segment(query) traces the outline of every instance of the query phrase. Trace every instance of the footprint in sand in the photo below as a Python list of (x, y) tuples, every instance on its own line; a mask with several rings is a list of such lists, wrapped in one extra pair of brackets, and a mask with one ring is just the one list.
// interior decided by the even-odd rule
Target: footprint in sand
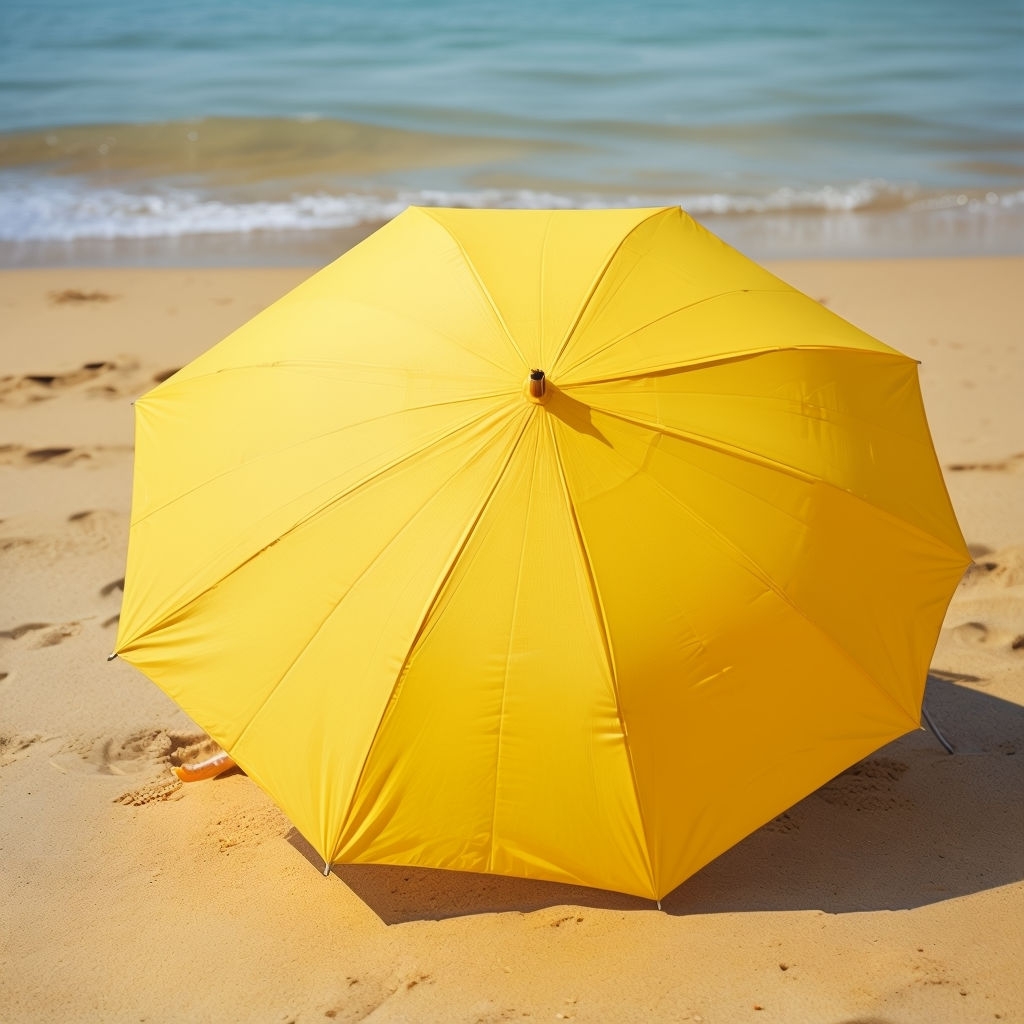
[(207, 830), (207, 840), (215, 844), (218, 852), (226, 854), (237, 847), (262, 843), (274, 838), (282, 838), (287, 835), (291, 828), (290, 824), (279, 809), (271, 804), (262, 804), (231, 813), (215, 821)]
[(105, 542), (114, 537), (118, 538), (122, 537), (126, 528), (126, 515), (122, 512), (106, 509), (94, 510), (90, 509), (73, 513), (68, 516), (69, 529), (62, 531), (62, 536), (68, 538), (70, 545), (77, 549), (83, 546), (83, 542)]
[(17, 548), (30, 546), (35, 543), (32, 538), (24, 537), (5, 537), (0, 539), (0, 552), (11, 551)]
[(127, 529), (128, 517), (126, 512), (112, 509), (88, 509), (68, 515), (69, 528), (60, 531), (62, 537), (66, 537), (75, 549), (80, 549), (84, 546), (91, 546), (97, 542), (105, 547), (112, 540), (116, 540), (119, 544)]
[(112, 378), (122, 368), (115, 361), (99, 360), (83, 364), (76, 369), (59, 373), (40, 373), (20, 375), (8, 375), (0, 378), (0, 406), (21, 406), (51, 399), (63, 392), (75, 389), (85, 385), (94, 385), (102, 378)]
[(138, 360), (121, 354), (115, 359), (93, 360), (73, 369), (60, 372), (35, 373), (20, 375), (7, 375), (0, 377), (0, 407), (20, 407), (77, 393), (100, 398), (134, 398), (152, 385), (172, 375), (176, 369), (161, 371), (151, 377), (143, 371)]
[(55, 625), (48, 623), (33, 622), (24, 624), (0, 631), (0, 641), (18, 641), (25, 637), (30, 637), (29, 647), (33, 649), (40, 649), (58, 645), (66, 640), (79, 634), (82, 629), (82, 624), (76, 621)]
[(131, 455), (133, 450), (130, 445), (56, 446), (31, 447), (22, 445), (2, 445), (0, 449), (0, 465), (27, 467), (42, 465), (51, 465), (66, 467), (81, 464), (92, 466), (106, 465), (120, 458)]
[(989, 649), (1005, 648), (1011, 651), (1024, 650), (1024, 635), (1015, 634), (1009, 630), (996, 628), (979, 621), (970, 621), (943, 631), (943, 633), (952, 637), (961, 645)]
[[(1012, 546), (995, 552), (980, 545), (974, 545), (972, 551), (975, 561), (965, 574), (961, 582), (961, 587), (993, 586), (1012, 587), (1024, 584), (1024, 546)], [(974, 546), (980, 549), (979, 554), (974, 551)]]
[(0, 536), (0, 555), (8, 553), (12, 559), (29, 557), (38, 562), (43, 561), (54, 565), (65, 558), (109, 549), (120, 544), (127, 530), (127, 513), (110, 510), (76, 512), (67, 519), (67, 525), (36, 520), (25, 516), (18, 525), (24, 529), (37, 531), (30, 535)]
[(1024, 452), (1019, 452), (1001, 460), (956, 463), (950, 464), (945, 468), (954, 472), (969, 472), (973, 471), (990, 472), (998, 472), (1024, 470)]
[(6, 766), (24, 756), (30, 748), (42, 738), (38, 735), (28, 736), (23, 736), (8, 734), (0, 734), (0, 767)]
[[(114, 798), (114, 803), (139, 808), (151, 803), (179, 799), (182, 795), (183, 782), (174, 774), (166, 771), (167, 767), (202, 761), (219, 752), (220, 748), (205, 734), (159, 732), (148, 747), (152, 765), (158, 768), (159, 774), (141, 786), (133, 787)], [(261, 810), (241, 812), (216, 822), (208, 835), (217, 841), (218, 850), (223, 853), (249, 841), (261, 841), (273, 835), (285, 835), (289, 827), (281, 812), (272, 805)], [(144, 745), (149, 734), (139, 734)]]
[(81, 632), (82, 626), (81, 622), (72, 622), (62, 624), (41, 634), (32, 646), (38, 649), (47, 647), (56, 646), (77, 635)]
[(119, 735), (87, 738), (71, 742), (50, 761), (59, 770), (76, 774), (111, 775), (134, 775), (156, 768), (165, 768), (202, 758), (207, 750), (212, 753), (219, 749), (204, 733), (179, 733), (155, 728)]
[(32, 622), (19, 625), (9, 629), (0, 630), (0, 641), (18, 641), (25, 637), (30, 637), (29, 647), (33, 649), (39, 649), (58, 645), (66, 640), (79, 634), (82, 629), (82, 624), (76, 621), (55, 625), (50, 623)]
[(55, 304), (75, 304), (113, 301), (118, 296), (98, 290), (88, 291), (71, 288), (52, 291), (49, 294), (50, 301)]
[(992, 641), (989, 629), (984, 623), (971, 621), (949, 629), (949, 634), (957, 639), (960, 643), (971, 646), (978, 645), (987, 645)]
[(157, 779), (139, 787), (131, 789), (114, 798), (113, 802), (124, 806), (139, 807), (152, 803), (179, 799), (182, 795), (183, 783), (175, 776), (171, 775)]
[(783, 834), (795, 831), (799, 831), (800, 825), (789, 812), (785, 812), (762, 827), (762, 831), (770, 832), (778, 834)]
[(858, 763), (839, 775), (817, 791), (816, 796), (832, 805), (851, 809), (855, 811), (886, 811), (896, 808), (910, 806), (910, 801), (898, 792), (899, 780), (908, 769), (908, 764), (887, 758), (872, 758)]
[(19, 445), (5, 445), (0, 448), (0, 464), (8, 465), (25, 464), (39, 464), (61, 458), (68, 455), (75, 450), (70, 447), (51, 447), (31, 448)]
[(113, 775), (132, 775), (146, 770), (165, 753), (169, 741), (166, 733), (159, 730), (147, 730), (126, 735), (77, 741), (51, 759), (51, 763), (60, 770), (80, 774)]
[(19, 625), (8, 629), (0, 630), (0, 640), (7, 640), (16, 641), (29, 634), (50, 628), (52, 623), (31, 622)]
[[(323, 1011), (323, 1017), (337, 1024), (354, 1024), (367, 1019), (396, 995), (400, 988), (410, 988), (421, 982), (417, 980), (413, 985), (409, 985), (409, 979), (348, 976), (345, 980), (346, 991), (343, 997)], [(421, 980), (428, 981), (430, 976), (423, 975)]]

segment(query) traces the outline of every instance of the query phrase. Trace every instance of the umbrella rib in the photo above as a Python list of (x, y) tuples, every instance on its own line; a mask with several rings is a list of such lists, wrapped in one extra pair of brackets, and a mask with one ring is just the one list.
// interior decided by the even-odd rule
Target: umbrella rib
[[(234, 745), (238, 744), (272, 697), (347, 596), (358, 583), (376, 564), (376, 559), (372, 559), (366, 566), (350, 583), (291, 661), (277, 682), (265, 696), (237, 737)], [(446, 567), (442, 580), (432, 596), (428, 608), (432, 608), (468, 540), (468, 535), (460, 543), (455, 554)], [(471, 534), (488, 504), (511, 458), (511, 454), (503, 465), (494, 484), (485, 497), (467, 532)], [(385, 707), (389, 706), (394, 697), (418, 638), (423, 631), (421, 626), (396, 675), (396, 680)], [(358, 789), (368, 760), (386, 715), (382, 713), (353, 790), (353, 798)], [(393, 543), (416, 517), (422, 509), (416, 509), (384, 549)], [(512, 445), (512, 451), (517, 447), (525, 426)]]
[[(818, 418), (825, 420), (832, 425), (846, 429), (859, 430), (872, 429), (877, 426), (877, 422), (866, 416), (846, 411), (839, 411), (832, 407), (809, 400), (803, 401), (798, 399), (767, 394), (745, 394), (735, 391), (715, 391), (708, 389), (703, 389), (698, 393), (701, 398), (710, 398), (727, 401), (736, 400), (750, 400), (774, 406), (776, 410), (788, 415), (798, 416), (804, 409), (820, 415)], [(903, 431), (887, 428), (884, 434), (916, 442), (920, 441), (920, 435), (911, 430)], [(611, 417), (614, 413), (589, 403), (584, 403)], [(571, 395), (573, 385), (563, 389)], [(665, 429), (660, 425), (656, 426), (652, 425), (652, 429), (660, 430)], [(674, 372), (661, 374), (660, 376), (675, 376)]]
[[(197, 491), (221, 479), (261, 461), (301, 447), (310, 443), (393, 416), (397, 413), (415, 412), (447, 405), (453, 406), (485, 399), (506, 397), (511, 392), (501, 391), (462, 398), (405, 407), (343, 425), (334, 429), (302, 438), (289, 445), (260, 453), (196, 484), (159, 506), (150, 510), (136, 520), (131, 521), (130, 526), (134, 526), (163, 511)], [(455, 426), (431, 443), (442, 440), (453, 432), (486, 417), (493, 411), (488, 409)], [(426, 449), (417, 449), (412, 456)]]
[[(403, 682), (413, 655), (427, 634), (431, 616), (446, 588), (450, 579), (491, 503), (525, 435), (533, 416), (526, 415), (492, 484), (463, 533), (429, 598), (420, 625), (409, 644), (400, 666), (395, 674), (395, 680), (359, 769), (348, 810), (340, 829), (339, 842), (345, 835), (368, 765), (388, 717), (387, 712), (394, 702)], [(531, 408), (530, 412), (535, 414), (536, 410)]]
[(563, 370), (559, 370), (559, 377), (563, 378), (593, 359), (631, 337), (665, 320), (704, 304), (734, 295), (751, 293), (764, 294), (785, 294), (789, 289), (758, 289), (738, 288), (707, 296), (684, 305), (665, 313), (618, 336), (595, 350), (588, 353), (579, 360)]
[(625, 721), (623, 717), (616, 666), (610, 631), (593, 566), (569, 486), (561, 451), (555, 434), (553, 418), (547, 420), (564, 498), (588, 582), (596, 621), (601, 637), (603, 650), (615, 698), (616, 712), (625, 750), (632, 788), (643, 835), (643, 852), (652, 891), (656, 889), (654, 866), (651, 861), (650, 837), (645, 819), (631, 746)]
[[(148, 394), (158, 392), (163, 395), (169, 390), (226, 374), (245, 371), (266, 370), (300, 372), (305, 369), (313, 370), (328, 368), (355, 370), (360, 373), (368, 373), (379, 372), (382, 376), (399, 372), (408, 373), (407, 367), (383, 366), (378, 364), (354, 362), (350, 360), (311, 360), (281, 359), (254, 363), (234, 364), (179, 379), (176, 375), (169, 378)], [(480, 357), (504, 375), (507, 369), (481, 355)], [(319, 376), (329, 379), (345, 380), (345, 378), (332, 375), (309, 373), (310, 376)], [(440, 335), (465, 351), (471, 351), (447, 335)], [(453, 379), (459, 379), (455, 374), (448, 374)], [(471, 376), (463, 379), (472, 380)]]
[(665, 215), (679, 209), (676, 207), (669, 207), (656, 210), (638, 223), (621, 239), (610, 254), (593, 281), (576, 315), (550, 361), (553, 373), (562, 354), (567, 348), (581, 321), (613, 262), (628, 241), (638, 229), (656, 217)]
[[(504, 719), (507, 696), (512, 649), (514, 640), (513, 631), (519, 607), (520, 585), (523, 575), (526, 553), (526, 546), (524, 542), (520, 547), (519, 559), (516, 576), (515, 597), (513, 602), (503, 676), (501, 705), (498, 718), (498, 734), (496, 747), (494, 781), (487, 869), (490, 873), (494, 870), (495, 828), (497, 816), (498, 785), (501, 774), (500, 766), (504, 732)], [(528, 528), (534, 496), (533, 482), (536, 475), (536, 457), (532, 466), (526, 517), (526, 523)]]
[[(344, 296), (344, 302), (352, 306), (384, 314), (395, 319), (422, 329), (424, 324), (399, 309), (361, 300), (350, 296)], [(471, 344), (466, 344), (453, 335), (446, 332), (433, 325), (428, 325), (428, 329), (437, 336), (446, 340), (462, 351), (489, 364), (504, 375), (508, 373), (508, 367), (502, 365), (483, 353)], [(226, 367), (191, 377), (183, 378), (180, 383), (190, 380), (197, 380), (235, 367)], [(344, 363), (325, 360), (320, 362), (330, 365), (345, 365)], [(247, 325), (242, 325), (238, 330), (243, 332)], [(166, 383), (174, 381), (172, 376)], [(254, 364), (255, 365), (275, 365), (271, 364)]]
[(878, 351), (866, 348), (848, 348), (844, 345), (774, 345), (769, 348), (749, 348), (705, 356), (699, 356), (688, 361), (678, 360), (665, 367), (654, 367), (611, 374), (605, 377), (592, 377), (586, 380), (575, 381), (565, 384), (565, 389), (591, 387), (597, 384), (616, 384), (621, 381), (640, 380), (646, 377), (670, 377), (676, 374), (725, 366), (733, 362), (740, 362), (782, 352), (821, 352), (854, 353), (860, 357), (918, 364), (919, 360), (894, 350), (889, 352)]
[(856, 501), (866, 505), (879, 515), (959, 556), (960, 552), (926, 530), (872, 503), (856, 493), (823, 478), (741, 447), (718, 441), (709, 437), (650, 422), (618, 412), (604, 409), (598, 406), (590, 406), (604, 415), (641, 428), (656, 434), (662, 434), (721, 454), (735, 457), (767, 469), (784, 474), (805, 483), (815, 484), (838, 491)]
[(868, 349), (850, 348), (844, 346), (813, 344), (794, 344), (736, 351), (705, 357), (699, 357), (691, 361), (675, 361), (669, 365), (615, 373), (607, 376), (574, 381), (564, 384), (566, 390), (622, 381), (669, 376), (677, 373), (703, 369), (749, 360), (781, 352), (818, 352), (855, 353), (860, 357), (908, 363), (920, 362), (895, 351), (888, 352)]
[(475, 265), (462, 244), (447, 225), (435, 218), (428, 210), (420, 208), (422, 212), (429, 216), (447, 233), (457, 247), (466, 265), (472, 274), (482, 295), (490, 307), (492, 312), (513, 349), (522, 361), (525, 366), (529, 366), (529, 361), (519, 346), (504, 319), (497, 305), (482, 279)]
[[(369, 475), (360, 479), (342, 493), (335, 495), (315, 508), (310, 510), (267, 544), (258, 549), (228, 571), (182, 603), (173, 605), (170, 609), (164, 610), (156, 621), (147, 624), (143, 630), (136, 631), (136, 635), (159, 627), (170, 616), (178, 613), (204, 596), (269, 548), (345, 499), (356, 493), (361, 489), (412, 459), (416, 458), (460, 431), (491, 416), (497, 419), (508, 412), (497, 414), (491, 409), (460, 423), (418, 448), (390, 462)], [(276, 514), (279, 508), (268, 513), (264, 519)]]
[[(646, 474), (653, 484), (671, 501), (715, 538), (732, 559), (734, 563), (757, 579), (806, 622), (836, 650), (880, 693), (903, 714), (910, 715), (898, 702), (873, 676), (844, 645), (840, 643), (785, 593), (759, 564), (716, 527), (665, 487), (653, 476)], [(916, 726), (920, 724), (910, 716)]]

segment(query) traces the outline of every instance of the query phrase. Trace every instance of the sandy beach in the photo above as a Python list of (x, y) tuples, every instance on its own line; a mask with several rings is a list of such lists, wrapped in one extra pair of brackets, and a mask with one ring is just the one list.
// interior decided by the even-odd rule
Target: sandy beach
[(719, 858), (656, 906), (648, 901), (593, 890), (485, 876), (374, 866), (337, 866), (325, 880), (313, 853), (271, 801), (241, 772), (182, 787), (170, 769), (209, 750), (203, 733), (148, 680), (119, 660), (108, 664), (122, 593), (132, 473), (132, 401), (305, 278), (309, 269), (57, 269), (0, 271), (0, 929), (0, 1021), (353, 1021), (810, 1022), (817, 1024), (929, 1024), (1024, 1021), (1024, 445), (1024, 257), (781, 262), (770, 269), (866, 331), (918, 359), (933, 438), (974, 563), (951, 602), (931, 670), (926, 706), (957, 751), (949, 756), (928, 731), (913, 732), (854, 766)]

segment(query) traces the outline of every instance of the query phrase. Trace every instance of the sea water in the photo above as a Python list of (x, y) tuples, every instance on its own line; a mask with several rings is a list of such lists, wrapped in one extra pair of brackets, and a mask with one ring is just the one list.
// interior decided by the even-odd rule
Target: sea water
[(410, 204), (546, 207), (678, 204), (754, 256), (1024, 253), (1024, 5), (1021, 0), (816, 0), (638, 0), (626, 4), (603, 0), (378, 0), (374, 3), (339, 0), (177, 0), (4, 0), (0, 6), (0, 263), (123, 261), (283, 262), (328, 257), (339, 229), (366, 231)]

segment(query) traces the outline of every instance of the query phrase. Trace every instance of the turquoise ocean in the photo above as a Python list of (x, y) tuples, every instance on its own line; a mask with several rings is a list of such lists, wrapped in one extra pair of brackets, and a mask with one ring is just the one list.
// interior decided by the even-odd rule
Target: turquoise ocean
[(176, 0), (4, 0), (0, 5), (0, 265), (320, 263), (409, 204), (517, 207), (586, 207), (678, 204), (755, 258), (1024, 253), (1024, 0), (738, 0), (616, 3), (609, 0), (380, 0), (370, 3), (335, 0)]

